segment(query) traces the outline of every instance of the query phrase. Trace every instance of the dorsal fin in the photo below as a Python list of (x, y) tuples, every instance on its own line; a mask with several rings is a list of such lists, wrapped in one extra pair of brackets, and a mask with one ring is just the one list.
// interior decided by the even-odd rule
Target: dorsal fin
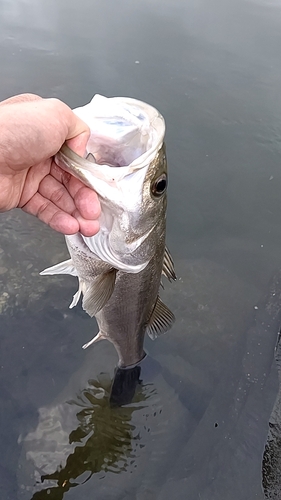
[(169, 281), (176, 280), (177, 278), (175, 272), (173, 260), (169, 250), (166, 245), (165, 249), (164, 256), (162, 273)]
[(158, 296), (147, 327), (146, 332), (150, 337), (153, 340), (162, 334), (167, 332), (171, 327), (175, 320), (175, 316), (169, 309), (161, 300), (159, 296)]
[(97, 277), (94, 281), (89, 284), (84, 282), (82, 286), (83, 294), (82, 306), (85, 311), (92, 317), (96, 315), (104, 306), (111, 296), (113, 292), (115, 283), (116, 275), (116, 269), (112, 269), (111, 271), (102, 274)]

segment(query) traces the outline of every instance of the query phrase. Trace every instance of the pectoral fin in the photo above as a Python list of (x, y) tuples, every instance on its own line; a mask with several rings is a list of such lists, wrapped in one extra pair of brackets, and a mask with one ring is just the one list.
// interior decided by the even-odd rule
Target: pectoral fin
[(173, 260), (168, 248), (166, 245), (165, 250), (163, 264), (162, 274), (170, 281), (178, 279), (177, 278), (175, 272)]
[(68, 274), (74, 276), (78, 276), (77, 270), (76, 269), (73, 264), (71, 259), (64, 261), (51, 267), (47, 268), (41, 272), (40, 271), (40, 275), (47, 275), (64, 274)]
[(111, 296), (113, 292), (115, 283), (116, 275), (116, 270), (112, 269), (111, 271), (102, 274), (97, 277), (93, 282), (89, 284), (83, 283), (83, 297), (82, 306), (85, 311), (92, 317), (96, 315), (104, 306)]
[(175, 316), (169, 309), (161, 300), (159, 296), (158, 297), (155, 306), (153, 310), (147, 327), (146, 332), (153, 341), (162, 334), (167, 332), (171, 327), (175, 320)]

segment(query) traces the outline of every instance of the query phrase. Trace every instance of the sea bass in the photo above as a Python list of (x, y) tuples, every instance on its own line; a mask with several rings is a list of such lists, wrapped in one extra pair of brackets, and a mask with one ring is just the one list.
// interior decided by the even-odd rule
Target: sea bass
[(101, 339), (107, 339), (113, 343), (118, 353), (120, 368), (129, 367), (140, 362), (145, 356), (143, 345), (145, 332), (153, 339), (170, 328), (174, 321), (174, 315), (160, 299), (161, 273), (170, 280), (176, 279), (172, 258), (165, 245), (167, 168), (164, 140), (165, 126), (164, 119), (156, 109), (149, 105), (131, 98), (107, 98), (96, 94), (89, 104), (74, 110), (77, 115), (88, 124), (91, 130), (85, 158), (80, 157), (64, 144), (55, 160), (57, 164), (81, 180), (97, 192), (101, 204), (100, 231), (92, 237), (86, 237), (79, 233), (65, 237), (71, 259), (44, 270), (41, 274), (69, 274), (78, 277), (79, 287), (69, 307), (74, 307), (82, 294), (82, 307), (91, 317), (96, 316), (100, 331), (84, 348)]

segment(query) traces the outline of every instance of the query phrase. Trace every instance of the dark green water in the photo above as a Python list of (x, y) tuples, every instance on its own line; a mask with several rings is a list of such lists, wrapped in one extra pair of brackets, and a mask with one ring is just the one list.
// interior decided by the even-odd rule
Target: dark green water
[[(173, 330), (155, 342), (145, 340), (149, 356), (142, 372), (143, 383), (138, 389), (133, 403), (123, 408), (109, 409), (108, 394), (116, 363), (116, 354), (110, 343), (100, 343), (85, 352), (80, 347), (92, 337), (97, 325), (78, 308), (70, 311), (68, 305), (76, 288), (76, 279), (38, 276), (40, 270), (67, 257), (63, 238), (34, 219), (16, 211), (1, 215), (0, 262), (0, 409), (0, 497), (9, 500), (82, 500), (87, 499), (110, 500), (174, 499), (179, 500), (263, 500), (262, 481), (267, 498), (279, 498), (278, 449), (280, 409), (277, 402), (271, 415), (278, 391), (278, 376), (273, 353), (280, 321), (279, 270), (281, 266), (281, 176), (280, 159), (281, 109), (280, 86), (281, 6), (277, 0), (200, 0), (88, 1), (0, 0), (0, 53), (1, 75), (0, 100), (23, 91), (58, 97), (73, 107), (87, 103), (95, 93), (133, 97), (149, 102), (164, 115), (167, 126), (166, 141), (169, 165), (168, 245), (174, 257), (179, 280), (164, 291), (165, 301), (178, 317)], [(270, 422), (272, 440), (261, 467)]]

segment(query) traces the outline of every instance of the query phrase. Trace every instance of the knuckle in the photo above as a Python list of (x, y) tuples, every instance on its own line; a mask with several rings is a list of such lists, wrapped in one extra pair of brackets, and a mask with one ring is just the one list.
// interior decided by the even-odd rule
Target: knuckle
[(62, 182), (65, 187), (68, 188), (69, 185), (71, 180), (72, 180), (73, 176), (69, 173), (65, 171), (62, 171)]
[(38, 208), (36, 216), (40, 219), (44, 219), (45, 222), (46, 220), (46, 215), (48, 214), (49, 202), (47, 201), (45, 202), (43, 202)]
[(57, 205), (60, 201), (61, 202), (65, 193), (63, 186), (62, 188), (59, 188), (54, 191), (51, 196), (51, 201), (55, 204)]

